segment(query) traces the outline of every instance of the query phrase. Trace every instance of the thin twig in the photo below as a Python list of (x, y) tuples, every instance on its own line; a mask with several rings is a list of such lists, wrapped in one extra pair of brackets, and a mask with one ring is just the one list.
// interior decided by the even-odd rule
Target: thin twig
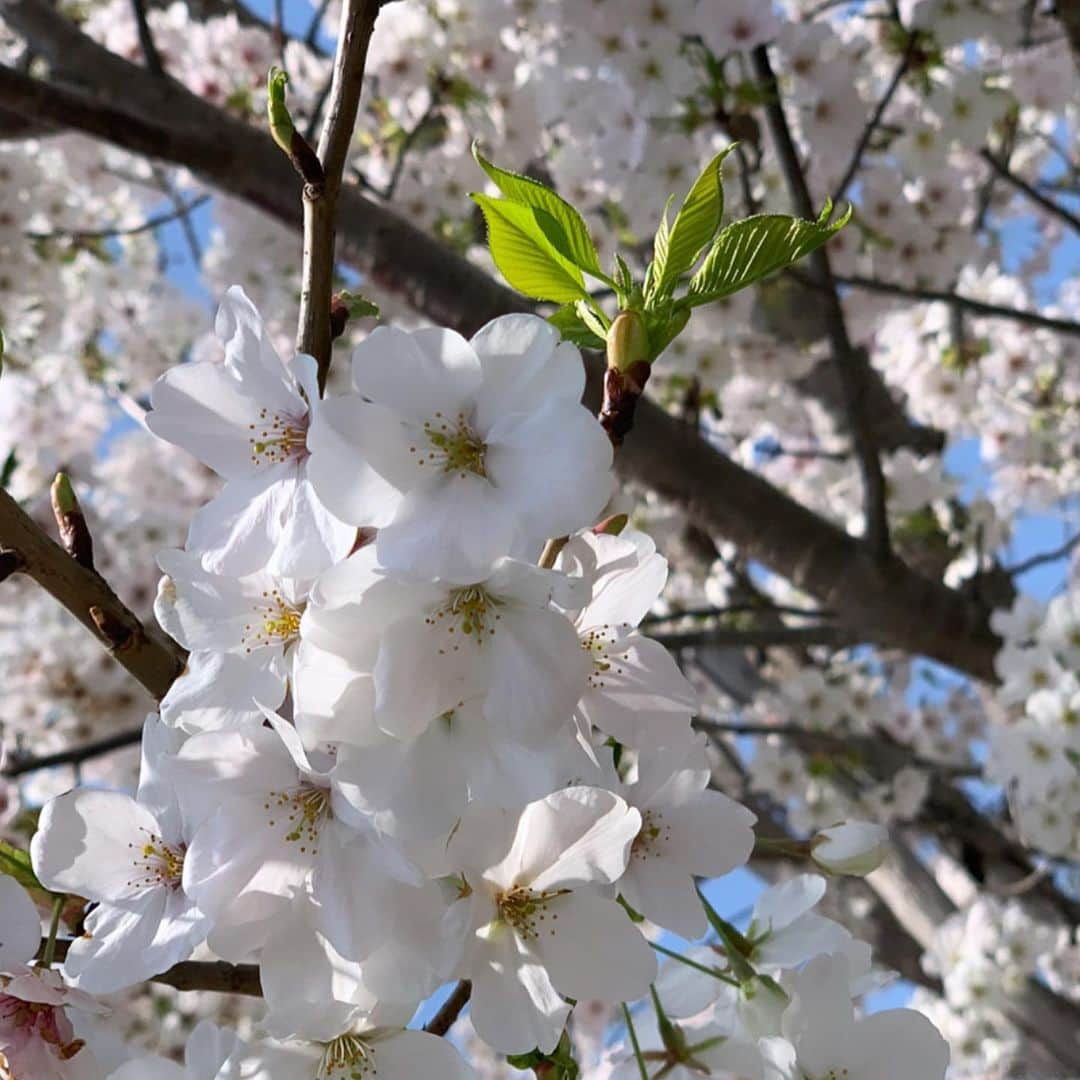
[(467, 980), (460, 980), (450, 995), (429, 1023), (425, 1026), (424, 1031), (428, 1033), (441, 1036), (446, 1034), (453, 1025), (470, 999), (472, 988), (471, 982)]
[(901, 59), (886, 89), (862, 131), (848, 166), (836, 187), (832, 197), (834, 204), (838, 204), (845, 195), (861, 164), (863, 156), (867, 148), (913, 59), (916, 49), (917, 35), (913, 32), (909, 32), (907, 44)]
[(430, 99), (426, 109), (415, 125), (410, 129), (401, 142), (398, 151), (392, 171), (382, 196), (388, 200), (392, 200), (402, 176), (408, 155), (440, 106), (440, 100), (435, 88), (430, 91)]
[[(867, 382), (865, 368), (869, 362), (864, 349), (855, 349), (850, 340), (828, 257), (824, 248), (820, 248), (810, 256), (811, 268), (825, 295), (824, 317), (863, 485), (866, 542), (879, 563), (890, 557), (886, 486), (878, 449), (864, 407)], [(765, 108), (770, 130), (792, 201), (798, 213), (811, 221), (816, 217), (803, 169), (787, 120), (766, 46), (760, 45), (751, 52), (755, 76), (768, 97)]]
[(984, 148), (980, 152), (981, 159), (989, 164), (996, 174), (1049, 213), (1062, 221), (1075, 231), (1080, 233), (1080, 218), (1068, 209), (1045, 195), (1015, 173), (1011, 169), (988, 150)]
[(955, 765), (926, 758), (881, 735), (864, 735), (848, 732), (816, 731), (794, 724), (780, 724), (774, 725), (751, 722), (717, 720), (698, 716), (694, 721), (695, 726), (710, 733), (752, 736), (775, 736), (787, 739), (804, 749), (816, 749), (832, 753), (856, 751), (869, 756), (875, 755), (882, 759), (881, 764), (897, 768), (908, 765), (939, 773), (950, 778), (981, 776), (983, 771), (976, 765)]
[(77, 765), (89, 759), (107, 754), (136, 744), (141, 740), (142, 725), (120, 731), (109, 736), (47, 755), (22, 757), (13, 754), (0, 772), (0, 776), (10, 779), (36, 771), (66, 765)]
[(150, 73), (156, 77), (161, 77), (165, 75), (165, 69), (159, 52), (156, 46), (148, 20), (144, 0), (131, 0), (134, 15), (136, 21), (139, 40), (146, 67)]
[(720, 618), (729, 614), (748, 613), (771, 614), (783, 614), (815, 619), (825, 619), (833, 617), (833, 613), (822, 609), (773, 604), (765, 602), (746, 602), (725, 605), (690, 609), (661, 614), (649, 614), (643, 618), (640, 625), (645, 626), (691, 618)]
[[(927, 302), (939, 301), (948, 304), (956, 304), (975, 315), (988, 317), (1009, 319), (1023, 324), (1046, 329), (1074, 336), (1080, 336), (1080, 322), (1046, 316), (1039, 313), (988, 303), (956, 293), (888, 282), (857, 275), (836, 275), (834, 279), (837, 284), (874, 292)], [(805, 283), (817, 288), (819, 284), (805, 275), (795, 271), (796, 276)]]
[(804, 647), (823, 645), (835, 648), (845, 648), (859, 643), (865, 637), (845, 627), (830, 625), (804, 626), (770, 626), (743, 628), (721, 627), (680, 631), (649, 635), (671, 650), (712, 646), (756, 648), (781, 647)]
[(46, 232), (29, 231), (23, 234), (30, 239), (46, 241), (59, 239), (82, 240), (106, 239), (132, 236), (155, 230), (185, 216), (209, 201), (210, 195), (203, 195), (168, 212), (153, 216), (134, 226), (120, 226), (104, 227), (99, 229), (57, 230)]
[(162, 192), (168, 197), (176, 212), (178, 220), (194, 264), (200, 267), (202, 259), (202, 247), (190, 215), (192, 211), (209, 200), (209, 194), (195, 199), (189, 203), (185, 203), (171, 181), (167, 171), (156, 163), (153, 167), (153, 174)]
[(335, 254), (337, 198), (353, 135), (360, 98), (368, 46), (380, 6), (380, 0), (345, 0), (342, 9), (339, 37), (329, 101), (317, 151), (325, 176), (322, 186), (306, 184), (303, 195), (304, 229), (299, 325), (296, 346), (298, 352), (312, 355), (317, 361), (320, 389), (325, 385), (330, 363), (332, 339), (330, 312)]
[(1009, 567), (1004, 568), (1004, 572), (1011, 577), (1019, 576), (1042, 565), (1068, 557), (1080, 544), (1080, 533), (1077, 533), (1055, 549), (1035, 555), (1021, 562)]
[[(236, 994), (253, 997), (263, 997), (258, 964), (233, 964), (222, 961), (204, 962), (186, 961), (177, 964), (160, 974), (152, 977), (147, 981), (169, 986), (182, 991), (205, 991)], [(66, 957), (71, 940), (56, 940), (54, 962), (62, 963)], [(43, 955), (46, 942), (44, 938), (38, 955)]]
[(330, 0), (321, 0), (313, 14), (304, 37), (304, 44), (311, 48), (316, 47), (321, 26), (330, 5)]

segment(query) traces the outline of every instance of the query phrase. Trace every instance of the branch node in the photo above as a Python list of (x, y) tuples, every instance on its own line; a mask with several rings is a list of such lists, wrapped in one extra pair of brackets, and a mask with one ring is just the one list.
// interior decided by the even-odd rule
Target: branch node
[(57, 524), (62, 545), (78, 564), (89, 570), (94, 569), (93, 547), (92, 538), (84, 515), (70, 480), (66, 473), (58, 472), (50, 489), (50, 496), (53, 513)]
[(131, 626), (101, 607), (95, 605), (89, 608), (90, 617), (111, 654), (115, 655), (130, 649), (135, 643), (139, 634), (138, 628)]
[(24, 569), (25, 564), (23, 559), (19, 552), (13, 549), (0, 549), (0, 582), (2, 582), (14, 574)]

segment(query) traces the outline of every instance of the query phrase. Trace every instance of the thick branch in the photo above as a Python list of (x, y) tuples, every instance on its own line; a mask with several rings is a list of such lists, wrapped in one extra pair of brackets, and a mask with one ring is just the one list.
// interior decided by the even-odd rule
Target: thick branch
[[(848, 425), (851, 431), (863, 485), (866, 539), (877, 559), (886, 560), (890, 553), (886, 491), (879, 453), (865, 410), (868, 358), (864, 350), (856, 350), (851, 343), (828, 257), (824, 249), (817, 249), (810, 258), (812, 272), (822, 287), (825, 323), (840, 381)], [(802, 166), (787, 120), (766, 46), (762, 45), (752, 51), (754, 74), (770, 98), (765, 108), (769, 127), (792, 201), (798, 213), (812, 221), (816, 216)]]
[(123, 603), (99, 574), (82, 566), (59, 545), (47, 536), (6, 491), (0, 490), (0, 547), (17, 553), (21, 561), (19, 569), (33, 579), (87, 627), (120, 663), (159, 701), (183, 669), (185, 654), (177, 645), (153, 627), (145, 627)]
[[(617, 466), (625, 477), (661, 492), (711, 535), (732, 539), (745, 553), (803, 588), (865, 639), (928, 656), (981, 678), (993, 679), (993, 657), (1000, 643), (987, 627), (985, 613), (969, 599), (919, 575), (894, 558), (882, 566), (854, 538), (713, 449), (683, 423), (643, 399), (636, 414), (635, 437), (624, 445)], [(95, 134), (129, 150), (188, 166), (211, 182), (295, 228), (301, 223), (293, 168), (268, 137), (218, 111), (171, 80), (154, 80), (144, 71), (101, 48), (39, 0), (11, 0), (5, 10), (9, 22), (51, 56), (96, 73), (99, 83), (94, 96), (55, 86), (0, 68), (0, 102), (15, 110)], [(532, 309), (526, 300), (394, 213), (348, 186), (340, 192), (340, 229), (350, 263), (380, 286), (399, 295), (433, 321), (469, 333), (496, 315)], [(589, 405), (595, 409), (600, 400), (603, 365), (591, 359)]]

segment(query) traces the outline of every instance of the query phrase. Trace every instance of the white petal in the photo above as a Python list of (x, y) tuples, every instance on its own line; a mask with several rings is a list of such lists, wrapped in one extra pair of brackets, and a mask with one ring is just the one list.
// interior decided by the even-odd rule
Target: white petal
[(618, 536), (585, 532), (573, 537), (560, 554), (560, 567), (593, 580), (592, 598), (578, 620), (579, 631), (606, 625), (636, 627), (649, 611), (662, 591), (668, 576), (668, 561), (656, 552), (655, 546), (649, 538), (635, 530), (626, 530)]
[(311, 454), (306, 464), (307, 476), (322, 503), (336, 516), (354, 526), (382, 527), (392, 519), (401, 498), (400, 492), (412, 486), (422, 476), (409, 449), (411, 437), (396, 415), (381, 406), (365, 402), (355, 394), (325, 400), (314, 414), (306, 442)]
[(226, 478), (242, 476), (260, 467), (252, 461), (251, 433), (250, 424), (259, 420), (259, 404), (224, 365), (214, 362), (197, 362), (174, 366), (155, 383), (151, 391), (151, 410), (146, 416), (147, 426), (155, 435), (182, 448)]
[(118, 908), (104, 903), (94, 909), (86, 919), (85, 934), (72, 941), (64, 966), (65, 975), (79, 988), (95, 994), (110, 993), (146, 980), (189, 958), (194, 948), (204, 940), (211, 924), (179, 889), (160, 888), (138, 901)]
[(603, 662), (609, 665), (605, 670), (596, 670), (581, 698), (579, 708), (588, 722), (627, 745), (643, 750), (687, 743), (690, 737), (689, 721), (698, 704), (697, 694), (665, 648), (655, 641), (636, 634), (619, 637), (603, 654)]
[(385, 631), (374, 670), (375, 692), (375, 721), (387, 733), (400, 738), (412, 738), (424, 731), (434, 719), (476, 694), (482, 687), (478, 650), (473, 641), (458, 632), (456, 640), (444, 632), (442, 626), (429, 624), (420, 618), (405, 618), (395, 623)]
[(550, 401), (528, 414), (512, 414), (497, 421), (487, 436), (486, 469), (490, 480), (519, 516), (524, 534), (531, 539), (564, 535), (593, 524), (610, 497), (614, 486), (611, 442), (595, 417), (585, 407), (571, 402)]
[(480, 431), (487, 432), (499, 418), (513, 413), (531, 411), (537, 402), (558, 399), (579, 403), (584, 389), (585, 375), (580, 353), (572, 344), (560, 341), (558, 333), (546, 320), (527, 314), (511, 314), (496, 318), (480, 329), (470, 340), (483, 370), (483, 385), (477, 398), (476, 423)]
[(160, 836), (160, 825), (150, 812), (124, 793), (86, 789), (77, 789), (51, 800), (43, 810), (30, 848), (35, 871), (42, 884), (53, 891), (71, 893), (99, 901), (116, 901), (133, 897), (146, 890), (145, 875), (136, 866), (144, 845)]
[(379, 559), (388, 568), (425, 577), (435, 577), (459, 584), (470, 584), (485, 579), (493, 562), (511, 551), (517, 534), (517, 525), (503, 495), (484, 478), (473, 474), (450, 474), (438, 473), (407, 493), (390, 524), (381, 529), (375, 542)]
[(189, 528), (187, 545), (190, 550), (199, 553), (206, 568), (215, 573), (235, 575), (249, 574), (265, 566), (280, 536), (283, 519), (294, 493), (296, 484), (296, 465), (287, 462), (263, 468), (256, 473), (231, 479), (219, 494), (194, 515)]
[(453, 331), (439, 328), (427, 328), (409, 332), (381, 325), (355, 348), (352, 363), (353, 385), (363, 396), (394, 411), (404, 418), (422, 421), (431, 420), (437, 411), (452, 416), (461, 409), (470, 406), (481, 381), (480, 363), (471, 345)]
[(484, 712), (496, 730), (507, 727), (520, 739), (534, 742), (548, 738), (569, 718), (592, 661), (581, 648), (572, 624), (562, 613), (555, 610), (526, 610), (506, 612), (494, 637), (485, 644), (490, 654), (489, 674), (490, 686)]
[(691, 941), (703, 937), (707, 930), (707, 922), (691, 876), (682, 869), (663, 857), (643, 857), (634, 856), (618, 886), (627, 903), (636, 911), (658, 925)]
[(177, 1063), (158, 1057), (141, 1057), (127, 1062), (109, 1075), (109, 1080), (190, 1080), (187, 1071)]
[(42, 926), (38, 911), (27, 893), (12, 877), (0, 874), (0, 971), (12, 971), (31, 961), (37, 952), (40, 943)]
[(552, 902), (547, 913), (549, 917), (529, 946), (541, 957), (555, 987), (566, 996), (579, 1000), (597, 999), (610, 1003), (634, 1000), (646, 993), (657, 972), (656, 956), (644, 937), (619, 905), (581, 888)]
[(188, 1039), (185, 1055), (185, 1060), (190, 1080), (198, 1080), (202, 1077), (214, 1078), (237, 1044), (237, 1035), (233, 1029), (218, 1026), (208, 1020), (201, 1020)]
[(914, 1075), (929, 1080), (944, 1080), (950, 1061), (949, 1046), (929, 1018), (913, 1009), (891, 1009), (867, 1016), (857, 1022), (853, 1036), (847, 1046), (840, 1047), (837, 1064), (847, 1068), (849, 1075), (872, 1080), (907, 1080)]
[(826, 881), (820, 874), (803, 874), (772, 887), (760, 896), (754, 906), (753, 923), (758, 930), (771, 929), (775, 932), (787, 926), (817, 904), (826, 892)]
[(286, 690), (285, 664), (270, 649), (254, 653), (193, 652), (189, 654), (184, 672), (174, 682), (161, 703), (161, 714), (167, 724), (193, 733), (237, 727), (254, 722), (261, 723), (261, 713), (255, 701), (277, 708), (284, 699)]
[(570, 1010), (553, 986), (544, 967), (519, 947), (517, 935), (505, 930), (485, 944), (482, 956), (477, 958), (470, 971), (472, 981), (471, 1018), (477, 1034), (493, 1049), (502, 1054), (526, 1053), (536, 1047), (546, 1054), (557, 1045)]
[(640, 828), (641, 820), (638, 812), (613, 793), (598, 788), (576, 787), (556, 792), (546, 798), (529, 804), (521, 814), (512, 848), (504, 861), (502, 870), (492, 875), (492, 880), (507, 882), (525, 881), (538, 891), (570, 887), (583, 883), (612, 883), (625, 871), (630, 845)]
[(270, 1015), (267, 1021), (274, 1033), (319, 1041), (330, 1041), (346, 1029), (359, 1010), (369, 1012), (376, 1002), (359, 981), (359, 966), (341, 957), (315, 930), (309, 903), (301, 902), (282, 920), (276, 933), (268, 939), (260, 961), (261, 982)]
[(373, 1043), (373, 1057), (379, 1080), (417, 1080), (422, 1077), (443, 1080), (468, 1080), (475, 1077), (473, 1070), (467, 1066), (454, 1046), (446, 1039), (420, 1031), (406, 1030)]
[(661, 811), (664, 829), (669, 830), (670, 840), (663, 844), (663, 856), (674, 865), (695, 876), (719, 877), (746, 863), (753, 849), (755, 839), (753, 829), (756, 816), (745, 807), (720, 792), (705, 790), (680, 805), (663, 807)]
[(333, 515), (319, 499), (307, 476), (306, 466), (302, 465), (295, 493), (285, 516), (282, 530), (266, 568), (270, 574), (280, 578), (313, 579), (324, 570), (346, 557), (355, 543), (356, 529)]
[(285, 366), (271, 343), (256, 308), (240, 286), (231, 286), (221, 301), (215, 319), (215, 333), (225, 347), (225, 364), (240, 380), (246, 392), (260, 405), (277, 412), (295, 412), (305, 404), (299, 394), (295, 379)]

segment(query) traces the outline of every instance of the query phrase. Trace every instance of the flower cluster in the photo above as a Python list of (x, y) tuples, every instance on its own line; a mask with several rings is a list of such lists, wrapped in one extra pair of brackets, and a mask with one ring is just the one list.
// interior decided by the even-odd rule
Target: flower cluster
[[(203, 944), (233, 962), (257, 961), (268, 1009), (263, 1040), (235, 1042), (220, 1068), (266, 1077), (467, 1075), (451, 1045), (405, 1027), (420, 1001), (452, 977), (472, 983), (471, 1022), (486, 1045), (504, 1054), (554, 1053), (575, 1001), (624, 1002), (643, 997), (657, 976), (656, 956), (635, 920), (699, 939), (715, 917), (694, 882), (744, 865), (754, 845), (754, 814), (711, 786), (703, 738), (690, 727), (697, 696), (665, 649), (635, 629), (664, 587), (668, 567), (648, 538), (603, 515), (612, 490), (610, 442), (580, 400), (585, 376), (579, 353), (537, 316), (500, 317), (467, 341), (451, 331), (378, 329), (353, 354), (353, 392), (320, 398), (309, 356), (282, 363), (247, 296), (232, 288), (217, 313), (225, 360), (189, 362), (166, 373), (152, 392), (151, 429), (195, 453), (226, 479), (221, 493), (194, 516), (185, 549), (165, 552), (156, 608), (161, 624), (191, 650), (186, 669), (145, 726), (136, 795), (80, 787), (46, 804), (30, 852), (43, 887), (94, 902), (62, 968), (79, 992), (110, 993), (166, 970)], [(747, 950), (730, 957), (744, 999), (754, 1001), (758, 962), (786, 967), (823, 952), (851, 953), (855, 942), (835, 923), (827, 946), (800, 957), (782, 953), (825, 885), (811, 876), (777, 895), (808, 898), (758, 912)], [(777, 1029), (733, 1027), (710, 1041), (742, 1062), (783, 1060), (816, 1070), (823, 1052), (799, 1033), (800, 990), (775, 988)], [(818, 837), (813, 858), (834, 872), (866, 873), (880, 862), (881, 829), (852, 825)], [(926, 1076), (943, 1075), (944, 1057), (931, 1038)], [(833, 965), (848, 1013), (848, 976)], [(872, 1045), (860, 1037), (848, 1049), (857, 1057)]]

